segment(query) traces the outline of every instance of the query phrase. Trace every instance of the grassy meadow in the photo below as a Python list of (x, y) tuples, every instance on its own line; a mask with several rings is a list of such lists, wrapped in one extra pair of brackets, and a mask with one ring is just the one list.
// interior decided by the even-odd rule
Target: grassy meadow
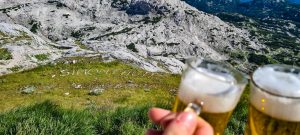
[[(135, 67), (119, 62), (102, 63), (100, 58), (71, 58), (60, 60), (55, 63), (42, 66), (32, 70), (25, 71), (0, 77), (0, 134), (6, 134), (10, 135), (15, 134), (21, 135), (36, 134), (44, 135), (49, 134), (122, 134), (144, 134), (147, 128), (153, 127), (158, 128), (149, 121), (147, 117), (147, 112), (149, 108), (154, 106), (171, 109), (180, 80), (180, 76), (166, 73), (151, 73)], [(247, 119), (248, 90), (246, 90), (231, 119), (226, 130), (226, 134), (243, 134), (244, 126)], [(96, 89), (102, 89), (98, 95), (91, 95), (90, 91)], [(32, 92), (26, 94), (24, 91), (27, 88), (33, 88)]]

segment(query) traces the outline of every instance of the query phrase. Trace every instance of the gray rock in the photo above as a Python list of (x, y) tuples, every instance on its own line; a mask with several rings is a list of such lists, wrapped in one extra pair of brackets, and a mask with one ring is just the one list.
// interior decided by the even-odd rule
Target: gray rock
[(94, 89), (90, 90), (89, 95), (95, 95), (95, 96), (99, 95), (104, 92), (104, 89), (103, 88), (95, 87), (97, 88), (92, 88)]
[(70, 94), (71, 93), (67, 92), (63, 94), (66, 96), (69, 96)]
[(36, 88), (35, 86), (26, 86), (22, 88), (21, 91), (22, 94), (33, 94), (35, 92)]
[(131, 80), (127, 80), (126, 83), (131, 84), (134, 82)]
[(82, 85), (80, 84), (72, 83), (72, 87), (76, 89), (81, 89), (82, 87)]

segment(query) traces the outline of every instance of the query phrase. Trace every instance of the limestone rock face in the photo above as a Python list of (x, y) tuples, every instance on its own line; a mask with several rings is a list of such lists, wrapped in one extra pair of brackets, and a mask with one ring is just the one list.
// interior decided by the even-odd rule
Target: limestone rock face
[[(0, 59), (0, 75), (5, 74), (24, 69), (35, 68), (37, 65), (52, 61), (62, 56), (60, 50), (51, 47), (51, 42), (43, 39), (40, 37), (34, 34), (26, 28), (20, 25), (14, 24), (0, 23), (0, 45), (1, 49), (6, 49), (9, 54), (11, 58), (3, 60)], [(3, 55), (5, 54), (0, 54)]]
[[(240, 69), (247, 70), (248, 63), (244, 61), (230, 58), (230, 52), (242, 52), (249, 48), (259, 50), (265, 46), (250, 40), (248, 32), (237, 28), (224, 22), (218, 18), (214, 16), (200, 11), (179, 0), (59, 0), (17, 0), (13, 1), (9, 0), (0, 0), (0, 32), (5, 32), (6, 26), (14, 30), (9, 33), (14, 34), (20, 30), (25, 31), (32, 40), (25, 41), (32, 44), (27, 46), (27, 50), (22, 48), (26, 48), (23, 42), (17, 42), (1, 43), (1, 36), (0, 41), (1, 47), (5, 47), (14, 53), (21, 49), (21, 52), (26, 50), (26, 54), (22, 55), (22, 60), (14, 55), (12, 60), (2, 62), (1, 72), (6, 72), (9, 67), (21, 64), (15, 61), (23, 61), (22, 66), (29, 67), (35, 63), (33, 58), (29, 58), (24, 56), (40, 53), (45, 53), (49, 54), (51, 60), (61, 57), (98, 55), (106, 59), (117, 59), (126, 61), (141, 67), (149, 71), (165, 71), (175, 73), (180, 73), (184, 64), (183, 60), (190, 57), (207, 57), (216, 60), (233, 60), (237, 62)], [(38, 47), (44, 48), (39, 50)]]

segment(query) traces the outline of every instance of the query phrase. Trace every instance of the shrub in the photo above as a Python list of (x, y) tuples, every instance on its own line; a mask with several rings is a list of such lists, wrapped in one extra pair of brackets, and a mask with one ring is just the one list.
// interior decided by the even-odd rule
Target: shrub
[(83, 32), (79, 30), (80, 31), (73, 31), (71, 34), (71, 36), (75, 38), (79, 38), (83, 36), (85, 34)]
[(271, 64), (271, 63), (268, 58), (267, 56), (259, 54), (251, 53), (250, 52), (248, 59), (249, 62), (254, 63), (258, 65)]
[(138, 52), (138, 50), (136, 48), (134, 43), (131, 43), (125, 47), (128, 47), (126, 48), (134, 52)]
[(32, 25), (31, 29), (30, 30), (31, 32), (36, 33), (38, 32), (36, 31), (40, 28), (41, 24), (38, 22), (34, 20), (30, 20), (32, 21), (28, 24)]

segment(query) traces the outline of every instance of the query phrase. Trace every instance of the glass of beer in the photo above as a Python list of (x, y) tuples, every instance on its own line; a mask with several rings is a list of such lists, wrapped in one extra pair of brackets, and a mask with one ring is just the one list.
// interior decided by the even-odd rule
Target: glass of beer
[(249, 135), (300, 135), (300, 68), (298, 67), (283, 65), (268, 65), (260, 68), (256, 70), (253, 74), (251, 78), (250, 105), (249, 110), (248, 124), (245, 133)]
[(200, 116), (207, 121), (213, 126), (214, 132), (217, 135), (221, 135), (223, 134), (229, 119), (240, 98), (241, 95), (247, 83), (246, 76), (242, 73), (238, 71), (223, 63), (199, 58), (194, 58), (187, 60), (187, 66), (183, 72), (179, 89), (173, 109), (174, 112), (179, 112), (185, 110), (187, 106), (192, 106), (194, 111), (196, 107), (199, 108), (195, 110), (201, 110)]

